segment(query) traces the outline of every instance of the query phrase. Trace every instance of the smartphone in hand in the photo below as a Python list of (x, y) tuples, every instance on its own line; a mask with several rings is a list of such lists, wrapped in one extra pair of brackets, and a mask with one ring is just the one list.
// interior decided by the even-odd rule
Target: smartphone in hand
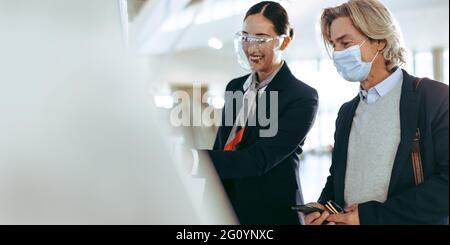
[(312, 214), (310, 213), (317, 212), (321, 213), (325, 210), (319, 208), (308, 205), (294, 205), (296, 206), (292, 206), (292, 210), (294, 210), (303, 213), (305, 215)]

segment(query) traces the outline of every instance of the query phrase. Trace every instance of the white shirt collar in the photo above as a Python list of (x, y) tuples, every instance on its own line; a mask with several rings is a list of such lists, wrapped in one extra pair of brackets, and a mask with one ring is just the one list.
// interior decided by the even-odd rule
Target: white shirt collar
[[(247, 91), (251, 84), (253, 79), (254, 73), (252, 73), (247, 79), (243, 86), (244, 93), (246, 91)], [(280, 71), (284, 64), (284, 61), (282, 61), (281, 66), (276, 69), (266, 80), (273, 80), (273, 79), (276, 75)], [(263, 92), (267, 86), (261, 89)]]
[(384, 80), (372, 88), (367, 91), (365, 91), (361, 86), (360, 89), (360, 95), (361, 99), (365, 101), (369, 104), (373, 103), (390, 92), (395, 86), (397, 83), (403, 80), (403, 74), (402, 69), (398, 68), (397, 67), (396, 71)]

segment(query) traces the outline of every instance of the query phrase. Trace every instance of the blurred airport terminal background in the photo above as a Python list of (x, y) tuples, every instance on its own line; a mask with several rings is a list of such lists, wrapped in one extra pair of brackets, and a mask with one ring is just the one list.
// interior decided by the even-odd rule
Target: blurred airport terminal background
[[(219, 118), (211, 118), (210, 122), (197, 126), (174, 126), (170, 120), (171, 111), (178, 105), (173, 92), (183, 91), (192, 98), (190, 111), (212, 107), (219, 116), (224, 103), (224, 89), (229, 80), (245, 74), (237, 62), (233, 44), (234, 34), (241, 30), (243, 17), (248, 8), (259, 1), (248, 0), (0, 0), (0, 165), (0, 224), (234, 224), (235, 220), (214, 172), (210, 170), (213, 198), (204, 206), (200, 205), (205, 191), (205, 180), (190, 177), (191, 159), (185, 149), (212, 149)], [(288, 11), (297, 36), (283, 57), (298, 78), (318, 90), (320, 99), (319, 115), (305, 143), (300, 172), (305, 202), (316, 201), (328, 175), (335, 120), (340, 106), (358, 94), (358, 84), (349, 83), (340, 78), (323, 47), (318, 24), (321, 9), (345, 2), (341, 0), (292, 0), (280, 2)], [(405, 69), (413, 74), (449, 83), (449, 0), (382, 0), (392, 11), (402, 30), (409, 57)], [(196, 88), (201, 88), (200, 96), (194, 96)]]

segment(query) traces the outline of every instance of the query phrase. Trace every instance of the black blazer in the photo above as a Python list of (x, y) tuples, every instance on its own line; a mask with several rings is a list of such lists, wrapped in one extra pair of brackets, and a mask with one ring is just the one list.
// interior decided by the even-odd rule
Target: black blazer
[[(394, 163), (386, 202), (382, 203), (371, 201), (359, 204), (359, 216), (361, 224), (436, 224), (448, 222), (449, 206), (449, 112), (449, 89), (447, 85), (426, 78), (420, 84), (416, 93), (413, 89), (416, 78), (403, 71), (404, 78), (402, 88), (400, 104), (401, 138)], [(339, 205), (344, 205), (344, 186), (349, 138), (355, 111), (360, 101), (358, 96), (341, 107), (336, 122), (335, 141), (329, 177), (318, 202), (324, 203), (328, 200), (335, 200)], [(417, 187), (415, 185), (412, 164), (412, 142), (418, 124), (421, 132), (421, 152), (425, 183)]]
[[(318, 95), (316, 90), (295, 78), (285, 63), (277, 74), (267, 87), (263, 95), (270, 101), (269, 91), (278, 91), (278, 132), (274, 137), (266, 138), (260, 136), (259, 131), (262, 127), (258, 124), (253, 127), (247, 126), (242, 140), (237, 151), (229, 152), (223, 151), (231, 130), (232, 126), (223, 126), (219, 127), (213, 150), (208, 152), (221, 179), (231, 203), (241, 224), (299, 224), (297, 212), (291, 210), (291, 206), (296, 204), (296, 197), (297, 191), (301, 198), (301, 189), (297, 180), (297, 172), (303, 145), (307, 134), (314, 122), (318, 105)], [(249, 75), (232, 80), (226, 87), (226, 91), (243, 91), (243, 86)], [(240, 111), (231, 100), (226, 99), (224, 111), (233, 106), (236, 112)], [(276, 102), (266, 103), (268, 113), (271, 106), (275, 106)], [(222, 125), (225, 125), (225, 119), (223, 114), (222, 119)]]

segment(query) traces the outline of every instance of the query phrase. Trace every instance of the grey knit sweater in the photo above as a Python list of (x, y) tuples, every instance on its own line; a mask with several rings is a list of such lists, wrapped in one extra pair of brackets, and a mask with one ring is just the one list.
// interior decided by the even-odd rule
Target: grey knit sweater
[(362, 101), (359, 104), (354, 117), (349, 140), (347, 166), (345, 180), (345, 188), (344, 195), (346, 206), (356, 203), (363, 203), (369, 201), (375, 201), (384, 202), (386, 199), (390, 181), (392, 168), (400, 141), (400, 118), (399, 111), (402, 83), (400, 80), (392, 90), (372, 104), (368, 104)]

